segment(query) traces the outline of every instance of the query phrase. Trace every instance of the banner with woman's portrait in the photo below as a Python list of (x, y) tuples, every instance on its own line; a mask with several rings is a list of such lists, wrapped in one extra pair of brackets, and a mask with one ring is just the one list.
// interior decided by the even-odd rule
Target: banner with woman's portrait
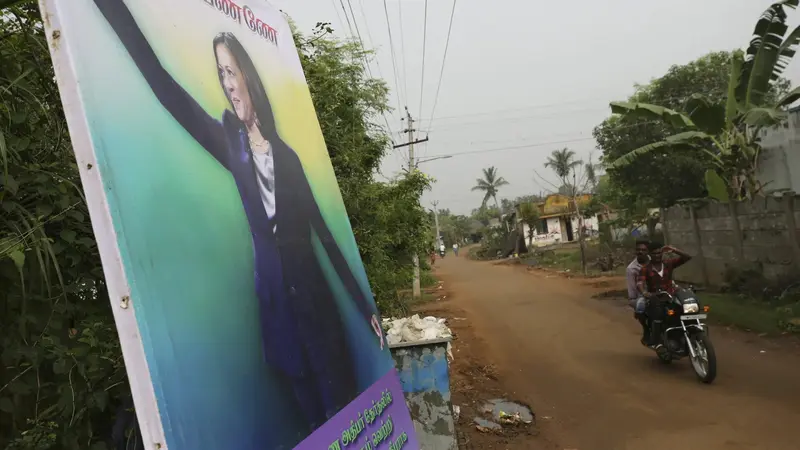
[(321, 133), (290, 28), (283, 15), (262, 0), (40, 0), (82, 182), (99, 246), (145, 449), (212, 450), (418, 448), (409, 414), (380, 325), (380, 321)]

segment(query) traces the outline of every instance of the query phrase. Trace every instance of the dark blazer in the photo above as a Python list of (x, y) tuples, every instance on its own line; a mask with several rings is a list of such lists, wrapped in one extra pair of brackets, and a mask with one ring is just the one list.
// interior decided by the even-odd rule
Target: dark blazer
[[(270, 140), (274, 160), (276, 216), (271, 220), (267, 217), (260, 195), (248, 139), (241, 122), (231, 111), (226, 110), (221, 121), (214, 119), (181, 87), (163, 67), (124, 3), (119, 0), (94, 0), (96, 4), (123, 44), (160, 102), (186, 131), (230, 172), (237, 186), (252, 234), (255, 264), (256, 291), (260, 301), (262, 333), (267, 360), (292, 376), (302, 376), (334, 370), (352, 370), (352, 361), (348, 358), (342, 320), (333, 294), (313, 246), (313, 236), (317, 236), (336, 273), (367, 323), (377, 312), (374, 304), (361, 288), (323, 218), (312, 192), (297, 154), (275, 134)], [(270, 245), (278, 248), (280, 264), (269, 264)], [(272, 283), (283, 283), (281, 295), (269, 295)]]

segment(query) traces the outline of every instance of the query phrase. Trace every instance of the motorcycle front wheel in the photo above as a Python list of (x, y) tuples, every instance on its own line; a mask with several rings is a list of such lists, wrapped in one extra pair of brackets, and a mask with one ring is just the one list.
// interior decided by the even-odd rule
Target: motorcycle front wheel
[(690, 344), (693, 348), (695, 356), (690, 358), (692, 366), (697, 376), (700, 381), (707, 384), (712, 382), (716, 377), (717, 368), (715, 351), (710, 339), (706, 333), (699, 333), (690, 337)]

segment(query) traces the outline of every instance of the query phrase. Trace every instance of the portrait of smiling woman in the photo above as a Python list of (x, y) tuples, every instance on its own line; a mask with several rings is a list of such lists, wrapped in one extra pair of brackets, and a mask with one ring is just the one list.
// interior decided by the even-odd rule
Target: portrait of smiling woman
[(210, 116), (163, 66), (123, 0), (93, 0), (127, 51), (159, 102), (199, 145), (229, 172), (236, 186), (246, 217), (252, 241), (255, 289), (258, 305), (261, 341), (264, 359), (292, 389), (296, 401), (307, 420), (309, 431), (316, 429), (358, 395), (353, 356), (348, 352), (344, 321), (313, 245), (316, 235), (342, 284), (363, 319), (374, 332), (374, 337), (383, 349), (383, 337), (374, 304), (361, 288), (321, 214), (298, 155), (279, 135), (270, 101), (252, 60), (236, 36), (229, 32), (220, 33), (210, 42), (209, 50), (214, 52), (219, 83), (229, 103), (220, 120)]

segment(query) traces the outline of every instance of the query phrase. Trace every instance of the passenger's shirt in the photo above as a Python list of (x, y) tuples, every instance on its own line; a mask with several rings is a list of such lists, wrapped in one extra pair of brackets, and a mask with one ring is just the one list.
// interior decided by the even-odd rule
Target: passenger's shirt
[(629, 299), (637, 299), (640, 295), (637, 286), (643, 265), (635, 258), (627, 267), (626, 272), (626, 281)]

